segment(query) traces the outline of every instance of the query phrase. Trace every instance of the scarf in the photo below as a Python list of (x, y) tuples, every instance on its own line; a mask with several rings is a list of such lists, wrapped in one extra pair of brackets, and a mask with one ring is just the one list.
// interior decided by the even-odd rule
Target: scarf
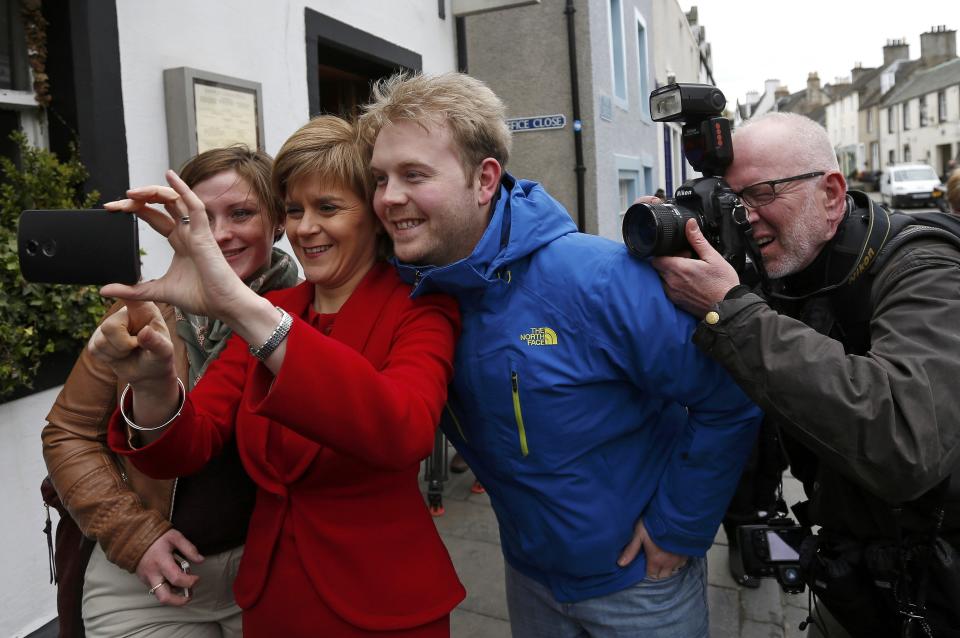
[[(185, 344), (189, 363), (187, 390), (192, 390), (204, 373), (210, 363), (217, 358), (232, 334), (231, 328), (220, 320), (183, 312), (177, 307), (175, 313), (177, 334)], [(298, 270), (294, 261), (288, 254), (277, 248), (273, 248), (270, 265), (260, 269), (245, 282), (252, 291), (262, 295), (273, 290), (288, 288), (297, 284), (299, 279)]]

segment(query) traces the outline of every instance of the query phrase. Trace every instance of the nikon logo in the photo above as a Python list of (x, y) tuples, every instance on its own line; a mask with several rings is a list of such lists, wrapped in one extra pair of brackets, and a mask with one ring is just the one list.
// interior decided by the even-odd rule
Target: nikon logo
[(688, 197), (693, 196), (693, 190), (688, 188), (681, 188), (675, 191), (675, 198)]
[(546, 346), (558, 344), (558, 338), (556, 332), (552, 329), (545, 326), (540, 328), (532, 328), (528, 333), (520, 335), (520, 339), (525, 342), (530, 346)]
[(870, 247), (862, 259), (853, 273), (848, 280), (848, 284), (853, 282), (867, 270), (872, 262), (876, 254), (872, 246)]

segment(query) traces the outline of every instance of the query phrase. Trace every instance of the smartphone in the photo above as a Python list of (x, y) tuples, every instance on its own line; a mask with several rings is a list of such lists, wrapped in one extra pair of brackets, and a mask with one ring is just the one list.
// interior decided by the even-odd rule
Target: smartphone
[(95, 210), (26, 210), (21, 213), (18, 226), (18, 253), (21, 272), (26, 281), (37, 283), (100, 285), (110, 283), (136, 284), (140, 278), (140, 257), (137, 217), (132, 214)]
[[(173, 553), (173, 557), (178, 566), (183, 573), (188, 574), (190, 573), (190, 564), (187, 560), (177, 553)], [(171, 585), (174, 593), (178, 593), (185, 598), (191, 598), (191, 590), (186, 587), (179, 588), (179, 590)]]

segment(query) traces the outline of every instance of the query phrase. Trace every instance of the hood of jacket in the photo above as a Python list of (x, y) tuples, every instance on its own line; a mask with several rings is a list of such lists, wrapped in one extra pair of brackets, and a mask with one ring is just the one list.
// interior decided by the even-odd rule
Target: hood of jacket
[(444, 266), (416, 266), (392, 260), (404, 281), (414, 286), (412, 296), (434, 292), (458, 292), (483, 287), (498, 279), (500, 271), (515, 262), (524, 258), (563, 235), (577, 232), (577, 227), (564, 207), (549, 195), (537, 182), (516, 179), (505, 173), (498, 194), (492, 205), (493, 213), (485, 232), (471, 254), (465, 258)]

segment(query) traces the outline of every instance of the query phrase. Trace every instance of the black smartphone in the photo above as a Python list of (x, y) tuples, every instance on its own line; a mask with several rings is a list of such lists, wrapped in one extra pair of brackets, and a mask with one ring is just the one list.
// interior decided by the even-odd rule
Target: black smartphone
[(18, 253), (21, 272), (26, 281), (38, 283), (101, 285), (109, 283), (136, 284), (140, 278), (139, 240), (137, 218), (134, 214), (110, 212), (100, 209), (87, 210), (26, 210), (21, 213), (18, 226)]

